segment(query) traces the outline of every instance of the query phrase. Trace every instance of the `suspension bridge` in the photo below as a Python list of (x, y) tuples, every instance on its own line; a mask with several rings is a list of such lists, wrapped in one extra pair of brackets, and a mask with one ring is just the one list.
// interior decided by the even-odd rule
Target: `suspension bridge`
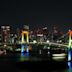
[[(23, 46), (28, 45), (51, 45), (63, 47), (70, 48), (72, 48), (72, 38), (71, 40), (72, 36), (72, 31), (71, 30), (65, 34), (57, 39), (58, 40), (60, 40), (65, 39), (68, 41), (66, 43), (60, 42), (62, 43), (52, 42), (48, 40), (45, 42), (37, 42), (35, 39), (33, 42), (29, 42), (29, 32), (27, 31), (22, 31), (21, 36), (21, 41), (18, 42), (17, 45), (25, 45)], [(15, 44), (9, 43), (8, 42), (7, 46), (10, 46)], [(7, 45), (5, 44), (0, 43), (0, 46), (4, 45), (5, 46)], [(24, 36), (26, 35), (26, 39), (24, 39), (25, 37)], [(66, 38), (67, 38), (68, 39), (66, 39)], [(23, 48), (23, 47), (22, 46), (22, 48)]]
[[(33, 42), (29, 42), (29, 32), (27, 31), (22, 31), (21, 36), (21, 41), (18, 42), (17, 45), (21, 45), (22, 46), (21, 49), (24, 47), (27, 47), (27, 49), (29, 45), (50, 45), (59, 46), (63, 48), (63, 47), (66, 48), (64, 47), (71, 48), (72, 48), (72, 31), (70, 29), (67, 33), (57, 39), (57, 40), (67, 38), (65, 37), (69, 38), (66, 40), (69, 42), (63, 43), (56, 43), (58, 42), (54, 43), (56, 42), (51, 42), (48, 40), (45, 42), (37, 42), (35, 39)], [(10, 43), (12, 44), (8, 43), (7, 45), (4, 43), (0, 43), (0, 46), (4, 45), (5, 46), (11, 46), (15, 44)], [(26, 39), (25, 37), (26, 35)], [(24, 45), (24, 46), (23, 47), (23, 45)]]
[[(68, 53), (69, 57), (68, 55), (68, 60), (71, 60), (71, 50), (70, 50), (72, 47), (72, 31), (71, 30), (65, 34), (57, 39), (58, 40), (68, 38), (66, 40), (68, 41), (65, 43), (61, 43), (63, 42), (59, 43), (55, 42), (57, 43), (53, 42), (51, 42), (48, 40), (45, 42), (37, 42), (35, 39), (33, 42), (29, 42), (29, 32), (27, 31), (22, 31), (21, 36), (21, 41), (18, 41), (20, 42), (16, 44), (21, 45), (21, 52), (23, 53), (24, 52), (24, 48), (26, 48), (26, 51), (29, 52), (28, 46), (31, 45), (50, 45), (51, 46), (52, 45), (60, 47), (59, 46), (61, 47), (59, 48), (63, 47), (61, 48), (65, 47), (63, 48), (68, 48)], [(4, 47), (8, 46), (6, 47), (11, 46), (14, 45), (9, 43), (7, 45), (5, 44), (0, 43), (0, 46), (4, 45)], [(26, 37), (25, 38), (25, 36), (26, 36)]]

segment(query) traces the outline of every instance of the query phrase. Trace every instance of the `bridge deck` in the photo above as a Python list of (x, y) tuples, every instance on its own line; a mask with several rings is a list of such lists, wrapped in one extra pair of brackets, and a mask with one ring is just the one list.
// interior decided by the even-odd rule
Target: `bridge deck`
[[(51, 45), (60, 46), (67, 47), (69, 45), (65, 44), (62, 44), (50, 42), (49, 43), (45, 42), (39, 42), (35, 43), (33, 42), (30, 42), (26, 43), (16, 43), (20, 45), (21, 44), (27, 45), (25, 44), (32, 45)], [(8, 43), (7, 45), (10, 45), (8, 46), (13, 45), (15, 44), (12, 44)], [(1, 46), (4, 44), (0, 43), (0, 47)]]

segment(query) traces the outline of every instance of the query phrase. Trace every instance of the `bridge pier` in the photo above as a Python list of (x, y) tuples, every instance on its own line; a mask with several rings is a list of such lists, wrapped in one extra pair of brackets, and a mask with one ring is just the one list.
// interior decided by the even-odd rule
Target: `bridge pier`
[(21, 47), (21, 53), (24, 53), (25, 51), (25, 47), (26, 49), (27, 54), (29, 52), (28, 45), (26, 45), (22, 44)]
[(68, 50), (68, 61), (71, 61), (71, 50)]
[(68, 61), (71, 61), (72, 59), (72, 52), (71, 47), (69, 47), (68, 52)]
[(21, 48), (21, 53), (25, 52), (24, 51), (24, 45), (22, 43)]

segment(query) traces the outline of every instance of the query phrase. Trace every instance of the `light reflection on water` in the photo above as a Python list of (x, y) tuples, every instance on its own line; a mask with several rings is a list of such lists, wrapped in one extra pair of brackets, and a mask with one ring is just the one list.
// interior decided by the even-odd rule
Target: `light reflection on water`
[(18, 54), (17, 55), (17, 61), (16, 59), (17, 63), (19, 60), (19, 62), (30, 61), (41, 61), (42, 59), (35, 56), (32, 56), (28, 53), (20, 53)]
[[(30, 57), (31, 58), (29, 54), (30, 53), (21, 53), (19, 56), (19, 61), (22, 62), (26, 61), (30, 61)], [(72, 62), (67, 62), (68, 68), (65, 69), (52, 71), (53, 72), (72, 72)]]
[(29, 59), (29, 53), (27, 53), (23, 54), (25, 53), (21, 53), (20, 57), (20, 61), (28, 61)]
[[(34, 58), (36, 60), (38, 58), (35, 58), (37, 57), (31, 57), (29, 53), (19, 53), (19, 56), (17, 53), (18, 57), (17, 55), (17, 60), (19, 60), (21, 62), (26, 61), (30, 61), (30, 58), (32, 61), (32, 58)], [(51, 71), (54, 72), (72, 72), (72, 62), (67, 62), (68, 66), (68, 68), (59, 70)], [(6, 59), (5, 57), (4, 61)], [(9, 57), (8, 60), (10, 59)], [(14, 57), (13, 59), (15, 59)], [(12, 57), (12, 56), (11, 55), (11, 57)], [(48, 70), (48, 72), (49, 72), (49, 71)]]
[[(17, 56), (17, 60), (19, 60), (19, 62), (30, 61), (39, 61), (39, 58), (38, 58), (34, 56), (35, 57), (29, 55), (31, 54), (28, 53), (20, 53), (16, 55), (19, 55)], [(59, 70), (51, 71), (54, 72), (72, 72), (72, 62), (67, 62), (68, 68)], [(70, 56), (71, 55), (70, 51), (68, 56)], [(70, 57), (68, 57), (69, 59), (70, 61)], [(40, 60), (41, 62), (41, 59)]]
[(71, 66), (72, 63), (70, 62), (68, 62), (68, 66), (69, 68), (67, 72), (72, 72), (72, 64)]

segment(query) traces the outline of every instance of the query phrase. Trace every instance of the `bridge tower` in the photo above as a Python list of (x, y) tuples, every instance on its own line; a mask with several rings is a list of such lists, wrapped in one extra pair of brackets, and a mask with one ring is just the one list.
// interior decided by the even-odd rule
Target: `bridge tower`
[(72, 31), (70, 29), (68, 33), (69, 35), (69, 42), (68, 47), (71, 48), (72, 48)]
[(72, 58), (71, 54), (72, 42), (72, 31), (70, 29), (68, 33), (69, 35), (69, 39), (68, 50), (68, 61), (71, 61), (71, 56)]
[(22, 34), (22, 43), (26, 43), (24, 42), (28, 43), (29, 41), (29, 35), (28, 31), (22, 31), (21, 36)]
[(27, 31), (22, 31), (21, 36), (22, 36), (21, 39), (22, 44), (21, 47), (21, 52), (25, 52), (24, 51), (26, 47), (26, 52), (29, 52), (28, 47), (28, 45), (24, 45), (24, 43), (29, 43), (29, 32)]
[(26, 44), (24, 43), (29, 43), (29, 25), (28, 24), (24, 24), (23, 27), (21, 34), (21, 53), (25, 51), (28, 52), (29, 52), (29, 48), (27, 47), (30, 47)]

